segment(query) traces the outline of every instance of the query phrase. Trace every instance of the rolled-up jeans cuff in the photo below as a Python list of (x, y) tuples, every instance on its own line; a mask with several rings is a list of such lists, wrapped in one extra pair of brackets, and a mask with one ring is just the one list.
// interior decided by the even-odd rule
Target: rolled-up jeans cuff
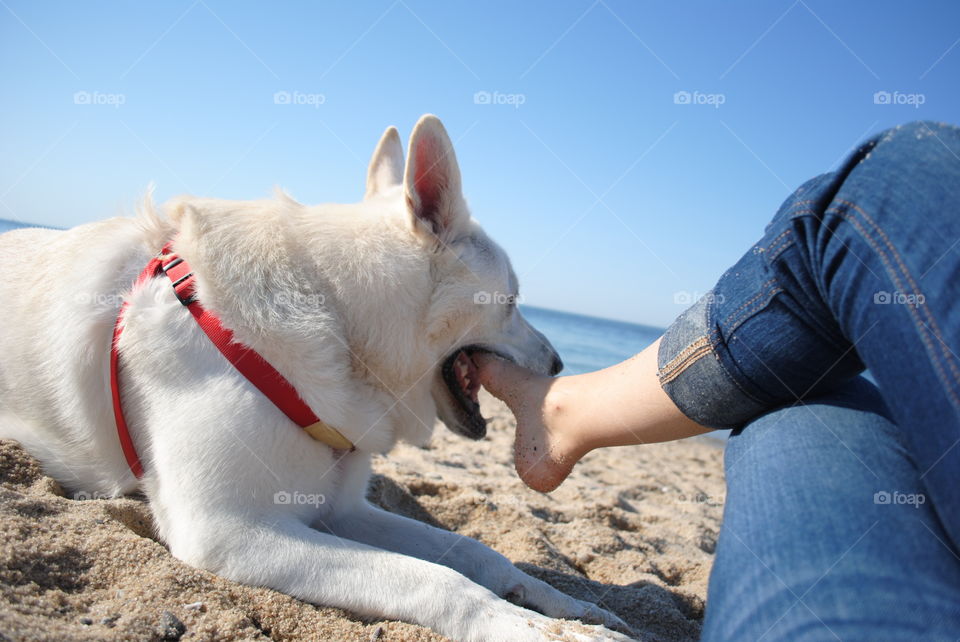
[(677, 318), (667, 330), (661, 340), (658, 353), (658, 378), (663, 389), (680, 410), (690, 419), (703, 426), (719, 429), (739, 428), (769, 408), (745, 392), (722, 364), (715, 349), (719, 338), (710, 321), (710, 306), (714, 296), (711, 291)]

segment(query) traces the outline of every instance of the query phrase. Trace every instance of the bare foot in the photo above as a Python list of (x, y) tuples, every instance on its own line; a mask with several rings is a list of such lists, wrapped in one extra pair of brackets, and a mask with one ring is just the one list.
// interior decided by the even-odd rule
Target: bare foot
[(516, 470), (523, 481), (532, 489), (542, 492), (552, 491), (564, 481), (580, 458), (589, 450), (579, 437), (576, 427), (569, 424), (565, 378), (555, 378), (541, 375), (489, 354), (476, 354), (471, 357), (477, 365), (480, 382), (490, 393), (504, 401), (516, 417), (517, 427), (514, 450)]

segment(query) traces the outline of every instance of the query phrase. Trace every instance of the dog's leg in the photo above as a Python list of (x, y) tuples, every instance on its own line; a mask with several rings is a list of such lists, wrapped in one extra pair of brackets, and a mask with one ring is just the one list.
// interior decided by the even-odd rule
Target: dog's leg
[(474, 539), (379, 509), (364, 501), (352, 508), (333, 516), (332, 521), (318, 526), (329, 528), (334, 534), (380, 548), (448, 567), (490, 590), (497, 595), (555, 618), (578, 619), (626, 631), (631, 630), (620, 618), (595, 604), (570, 597), (544, 582), (525, 574), (511, 563), (507, 558)]
[(286, 519), (271, 524), (243, 521), (232, 524), (219, 519), (207, 526), (191, 524), (192, 535), (174, 538), (171, 548), (175, 555), (226, 578), (247, 584), (270, 587), (312, 603), (342, 608), (366, 617), (396, 619), (424, 625), (455, 640), (467, 642), (559, 640), (561, 635), (572, 635), (563, 639), (589, 640), (624, 639), (597, 627), (562, 632), (555, 621), (500, 599), (488, 590), (447, 567), (376, 548), (318, 531), (295, 519)]

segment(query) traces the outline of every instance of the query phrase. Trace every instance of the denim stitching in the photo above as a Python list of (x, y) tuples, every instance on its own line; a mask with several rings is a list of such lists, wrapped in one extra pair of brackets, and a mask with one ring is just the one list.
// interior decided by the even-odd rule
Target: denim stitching
[(787, 228), (768, 244), (766, 251), (771, 251), (774, 245), (775, 245), (784, 237), (788, 235), (791, 231), (791, 229)]
[[(727, 331), (728, 335), (734, 332), (748, 316), (761, 309), (770, 303), (770, 299), (776, 294), (784, 290), (779, 285), (773, 288), (769, 287), (776, 282), (776, 279), (771, 279), (760, 286), (762, 289), (745, 303), (735, 310), (723, 321), (723, 325), (731, 326)], [(753, 305), (760, 299), (767, 297), (760, 305)]]
[[(859, 223), (853, 215), (838, 208), (832, 206), (824, 213), (834, 213), (839, 215), (853, 226), (868, 243), (883, 263), (898, 289), (903, 288), (895, 266), (890, 263), (890, 259), (876, 241), (872, 234)], [(928, 332), (921, 320), (917, 316), (917, 312), (912, 305), (907, 307), (914, 319), (915, 328), (929, 352), (935, 354), (934, 348)], [(960, 406), (960, 401), (950, 385), (949, 379), (944, 371), (939, 359), (930, 358), (941, 380), (945, 385), (947, 394), (953, 401), (955, 405)], [(803, 215), (812, 215), (820, 217), (818, 213), (812, 210), (806, 210), (795, 214), (793, 218), (798, 218)], [(852, 206), (863, 214), (862, 209), (845, 201), (838, 201)], [(872, 220), (867, 217), (875, 225)]]
[[(921, 294), (919, 287), (893, 244), (883, 230), (864, 210), (854, 203), (838, 199), (839, 203), (844, 204), (859, 212), (876, 231), (883, 240), (899, 267), (903, 277), (907, 280), (914, 294)], [(942, 335), (938, 325), (929, 310), (925, 308), (921, 312), (927, 319), (932, 327), (933, 333), (940, 343), (940, 354), (953, 374), (955, 382), (960, 383), (960, 374), (947, 353)], [(956, 404), (960, 406), (960, 401), (951, 389), (949, 379), (942, 370), (942, 365), (938, 358), (935, 363), (941, 372), (942, 377)], [(921, 311), (919, 306), (908, 306), (912, 316), (919, 316)], [(916, 329), (925, 335), (927, 335), (925, 325), (919, 317), (920, 325)], [(845, 217), (845, 213), (832, 208)], [(930, 347), (931, 342), (925, 342)]]
[[(881, 259), (886, 267), (897, 288), (901, 289), (902, 285), (894, 267), (890, 263), (889, 259), (870, 234), (868, 230), (864, 229), (856, 220), (840, 211), (834, 210), (858, 229)], [(954, 400), (955, 404), (960, 405), (960, 401), (952, 390), (940, 363), (938, 359), (931, 359), (940, 376), (942, 383), (946, 384), (948, 395)], [(922, 322), (918, 325), (915, 317), (915, 326), (928, 350), (933, 351), (933, 346), (928, 333)], [(917, 313), (913, 306), (906, 306), (912, 316), (916, 317)]]
[(777, 250), (774, 254), (768, 257), (768, 261), (772, 262), (776, 261), (783, 252), (795, 245), (795, 239), (791, 238), (788, 242), (782, 245)]
[(729, 336), (736, 331), (747, 319), (767, 306), (777, 294), (783, 292), (783, 288), (778, 285), (760, 293), (764, 296), (763, 300), (747, 309), (737, 316), (736, 320), (725, 322), (730, 326), (727, 332)]
[[(743, 396), (760, 406), (769, 405), (742, 387), (737, 378), (732, 375), (724, 365), (716, 349), (720, 343), (719, 336), (719, 329), (715, 327), (705, 336), (699, 338), (674, 357), (662, 368), (658, 369), (658, 380), (664, 388), (678, 378), (691, 367), (701, 361), (703, 357), (712, 354), (720, 371), (724, 376)], [(707, 301), (706, 317), (709, 321), (713, 301)], [(671, 368), (677, 369), (669, 373)], [(678, 360), (684, 360), (678, 364)]]
[(676, 371), (664, 376), (665, 372), (671, 364), (678, 359), (680, 355), (672, 359), (670, 363), (658, 372), (658, 378), (661, 386), (665, 386), (673, 382), (692, 366), (701, 361), (702, 357), (712, 354), (716, 360), (717, 366), (729, 382), (748, 399), (761, 406), (769, 405), (742, 387), (738, 380), (728, 371), (717, 353), (716, 348), (719, 342), (713, 343), (712, 338), (718, 334), (715, 329), (709, 336), (702, 337), (686, 348), (685, 352), (701, 341), (708, 340), (708, 344), (701, 346), (688, 356), (688, 360)]
[[(719, 369), (731, 384), (747, 398), (752, 401), (761, 406), (769, 405), (744, 388), (738, 380), (728, 369), (724, 364), (719, 354), (718, 347), (722, 341), (720, 334), (720, 328), (717, 324), (711, 330), (708, 336), (710, 343), (713, 356)], [(707, 323), (709, 325), (713, 308), (716, 298), (712, 298), (707, 301), (707, 305), (705, 311)]]
[(671, 358), (671, 360), (661, 368), (661, 371), (665, 371), (670, 370), (675, 367), (676, 363), (683, 360), (691, 354), (695, 352), (703, 346), (705, 342), (709, 342), (707, 336), (701, 336), (689, 344), (681, 351)]
[[(846, 201), (841, 200), (837, 202), (846, 204), (853, 208), (862, 214), (867, 221), (872, 225), (890, 250), (898, 264), (904, 276), (912, 287), (914, 294), (922, 294), (920, 289), (899, 253), (882, 228), (861, 208), (857, 205)], [(933, 327), (935, 336), (944, 344), (939, 327), (928, 308), (922, 308), (923, 312)], [(951, 362), (945, 348), (941, 348), (941, 352), (949, 364)], [(956, 379), (960, 382), (960, 373), (952, 366), (953, 373)]]
[(669, 361), (658, 373), (658, 377), (662, 385), (669, 383), (675, 379), (693, 364), (710, 351), (711, 348), (708, 336), (702, 336), (688, 346)]
[[(727, 330), (727, 335), (731, 337), (747, 318), (757, 311), (767, 306), (777, 294), (783, 292), (783, 287), (777, 286), (758, 294), (729, 316), (724, 325), (732, 325)], [(770, 406), (769, 402), (759, 399), (741, 385), (736, 377), (732, 375), (719, 356), (717, 348), (721, 343), (719, 328), (714, 328), (709, 336), (712, 350), (719, 366), (726, 376), (742, 394), (758, 404), (764, 406)], [(765, 300), (747, 310), (743, 309), (755, 301), (765, 295)], [(760, 287), (766, 287), (774, 283), (776, 279), (771, 279)], [(736, 322), (732, 323), (728, 320), (737, 314)], [(744, 311), (738, 315), (738, 311)]]
[[(736, 377), (731, 374), (720, 358), (717, 348), (720, 344), (718, 330), (714, 330), (711, 334), (711, 349), (714, 357), (719, 368), (727, 378), (743, 395), (761, 406), (768, 407), (769, 403), (761, 400), (751, 393), (743, 388)], [(713, 343), (712, 339), (716, 335), (717, 341)]]
[(731, 323), (731, 319), (740, 313), (745, 308), (751, 305), (755, 301), (765, 295), (765, 290), (777, 280), (775, 279), (771, 279), (760, 286), (761, 291), (756, 294), (727, 316), (722, 325), (727, 325)]
[[(794, 202), (787, 208), (783, 211), (786, 214), (797, 207), (809, 205), (811, 203), (815, 202), (812, 198), (807, 200)], [(792, 213), (791, 216), (792, 218)]]
[(768, 264), (775, 261), (785, 249), (791, 246), (795, 243), (795, 239), (792, 236), (792, 229), (787, 228), (770, 244), (766, 251)]
[(662, 373), (658, 374), (661, 385), (666, 385), (672, 382), (678, 378), (692, 366), (699, 362), (701, 358), (711, 353), (712, 347), (708, 344), (703, 346), (700, 350), (692, 355), (689, 360), (680, 365), (676, 371), (669, 373)]

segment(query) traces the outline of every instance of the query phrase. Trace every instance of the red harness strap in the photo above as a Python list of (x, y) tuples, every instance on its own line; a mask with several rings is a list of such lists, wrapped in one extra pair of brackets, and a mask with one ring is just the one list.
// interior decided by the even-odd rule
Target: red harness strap
[[(321, 421), (301, 398), (292, 384), (255, 351), (233, 340), (233, 332), (223, 327), (218, 318), (198, 302), (195, 292), (195, 280), (191, 269), (187, 262), (175, 254), (169, 242), (161, 252), (150, 261), (134, 283), (134, 289), (141, 287), (149, 280), (165, 273), (170, 280), (177, 298), (190, 312), (202, 330), (230, 363), (289, 418), (313, 437), (337, 449), (354, 450), (354, 445), (341, 434)], [(122, 330), (122, 321), (128, 304), (125, 300), (120, 308), (114, 330), (110, 362), (110, 378), (113, 406), (119, 440), (128, 465), (137, 478), (142, 477), (144, 471), (130, 435), (123, 413), (120, 399), (118, 369), (119, 363), (118, 343)]]

